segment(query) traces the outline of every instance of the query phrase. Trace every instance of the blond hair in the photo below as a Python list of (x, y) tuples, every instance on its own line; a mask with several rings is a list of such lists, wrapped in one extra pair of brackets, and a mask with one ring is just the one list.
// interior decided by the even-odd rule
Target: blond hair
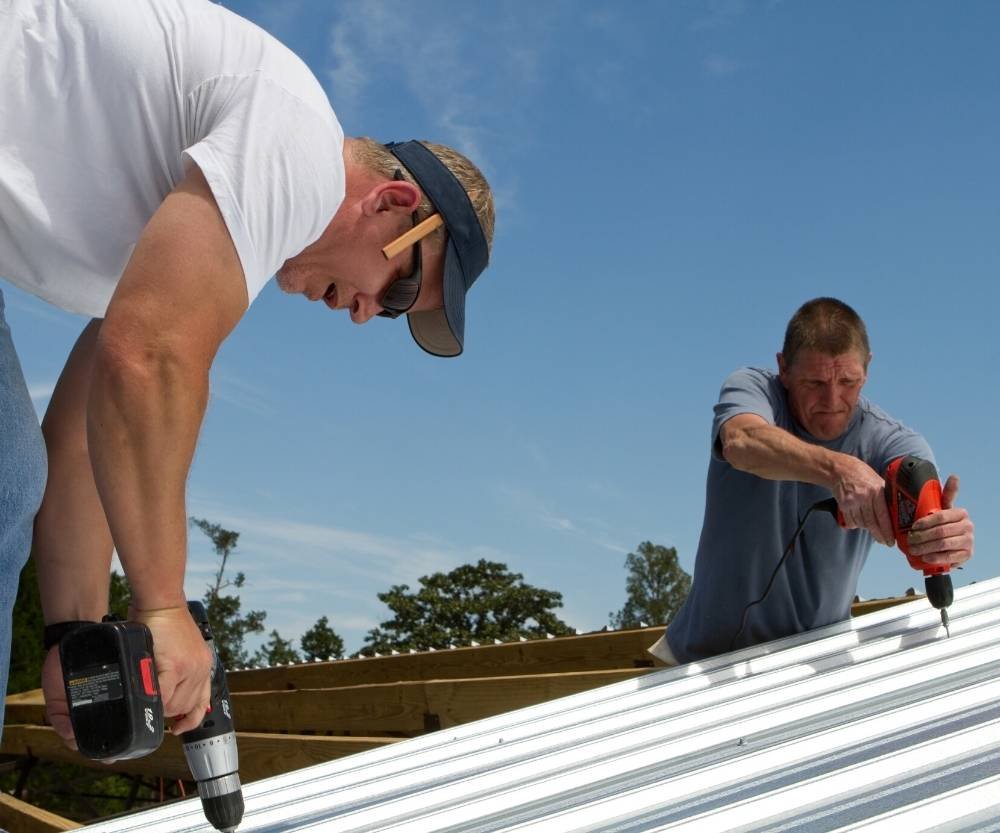
[[(489, 252), (492, 248), (495, 223), (495, 212), (493, 196), (489, 185), (482, 173), (467, 157), (447, 146), (425, 141), (421, 141), (450, 171), (466, 191), (483, 231)], [(419, 184), (401, 162), (385, 148), (383, 144), (367, 137), (356, 137), (351, 145), (352, 158), (372, 172), (391, 180), (397, 169), (401, 170), (406, 180), (419, 188)], [(424, 194), (418, 210), (418, 218), (423, 219), (437, 210)], [(428, 236), (428, 240), (443, 240), (444, 231), (442, 227)]]

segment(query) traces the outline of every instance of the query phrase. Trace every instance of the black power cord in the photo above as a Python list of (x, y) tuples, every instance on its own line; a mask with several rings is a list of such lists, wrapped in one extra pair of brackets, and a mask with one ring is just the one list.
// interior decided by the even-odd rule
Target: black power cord
[(831, 498), (816, 503), (809, 507), (805, 514), (801, 519), (790, 541), (771, 575), (763, 594), (757, 599), (746, 606), (742, 612), (740, 626), (731, 639), (728, 650), (733, 652), (736, 641), (741, 635), (746, 625), (747, 617), (750, 609), (764, 601), (768, 595), (776, 577), (794, 548), (796, 542), (807, 520), (812, 512), (817, 509), (829, 512), (836, 517), (837, 511), (837, 505), (835, 499)]

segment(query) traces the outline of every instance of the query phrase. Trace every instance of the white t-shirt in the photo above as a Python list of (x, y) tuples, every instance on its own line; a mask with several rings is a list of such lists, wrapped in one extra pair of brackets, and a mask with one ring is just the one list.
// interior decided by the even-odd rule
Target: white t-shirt
[(343, 132), (320, 84), (301, 60), (263, 30), (208, 0), (0, 0), (0, 275), (20, 287), (67, 310), (101, 318), (144, 226), (192, 162), (198, 165), (207, 179), (238, 252), (251, 302), (282, 263), (319, 238), (344, 197)]

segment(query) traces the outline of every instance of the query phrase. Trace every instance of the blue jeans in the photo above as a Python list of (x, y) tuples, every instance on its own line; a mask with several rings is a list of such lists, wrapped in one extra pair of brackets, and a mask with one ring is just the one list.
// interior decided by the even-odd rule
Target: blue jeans
[(4, 314), (3, 295), (0, 291), (0, 732), (8, 680), (12, 629), (12, 611), (18, 588), (20, 573), (30, 553), (34, 517), (43, 497), (47, 472), (47, 457), (38, 419), (30, 397)]

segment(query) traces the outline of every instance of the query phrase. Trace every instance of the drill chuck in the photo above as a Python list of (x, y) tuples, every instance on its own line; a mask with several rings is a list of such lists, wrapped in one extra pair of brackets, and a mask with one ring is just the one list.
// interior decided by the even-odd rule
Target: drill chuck
[(197, 785), (205, 816), (215, 828), (226, 833), (234, 831), (243, 818), (244, 803), (238, 771), (238, 754), (225, 671), (215, 649), (205, 609), (199, 602), (188, 602), (189, 608), (213, 654), (214, 664), (211, 685), (211, 698), (209, 710), (198, 728), (182, 734), (181, 740), (190, 771)]
[(925, 576), (925, 588), (928, 601), (935, 608), (940, 610), (948, 607), (952, 604), (954, 596), (951, 577), (947, 572)]

